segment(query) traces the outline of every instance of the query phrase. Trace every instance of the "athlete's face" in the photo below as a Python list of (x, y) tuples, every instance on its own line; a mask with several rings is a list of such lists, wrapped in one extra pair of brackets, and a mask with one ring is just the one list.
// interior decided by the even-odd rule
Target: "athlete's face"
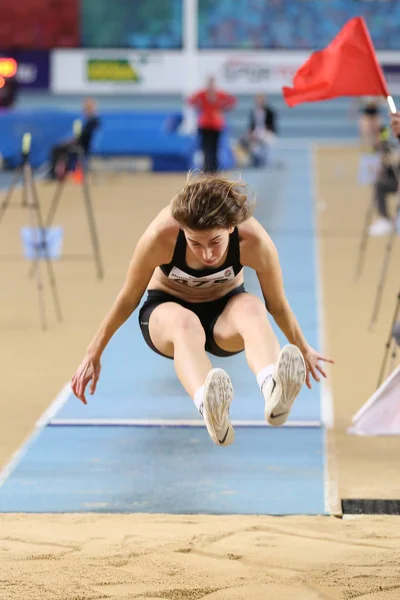
[(216, 229), (204, 231), (195, 231), (188, 229), (184, 230), (185, 235), (189, 248), (198, 259), (206, 266), (212, 267), (218, 263), (226, 252), (229, 242), (229, 236), (232, 232), (233, 228), (227, 229)]

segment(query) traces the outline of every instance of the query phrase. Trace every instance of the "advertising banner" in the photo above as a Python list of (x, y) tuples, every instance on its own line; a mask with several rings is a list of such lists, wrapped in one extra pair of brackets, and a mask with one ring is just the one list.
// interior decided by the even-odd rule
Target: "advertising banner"
[(0, 49), (0, 56), (4, 56), (14, 58), (17, 62), (18, 67), (16, 77), (20, 89), (48, 90), (50, 82), (50, 63), (49, 52), (45, 50), (30, 51), (26, 50), (14, 51), (5, 50)]
[(54, 93), (91, 93), (104, 94), (116, 93), (120, 94), (145, 93), (181, 93), (185, 83), (186, 63), (182, 52), (139, 52), (127, 50), (57, 50), (52, 53), (51, 64), (51, 88)]
[[(57, 50), (52, 53), (51, 66), (51, 88), (54, 93), (183, 93), (187, 91), (188, 78), (197, 80), (197, 87), (202, 86), (208, 75), (215, 75), (219, 86), (233, 93), (279, 92), (282, 86), (290, 83), (295, 72), (310, 53), (240, 52), (215, 52), (201, 51), (197, 55), (189, 57), (183, 52), (163, 52), (159, 51), (141, 52), (126, 50)], [(193, 79), (193, 70), (196, 75)]]
[(250, 94), (266, 92), (281, 92), (282, 86), (291, 84), (294, 75), (296, 71), (308, 57), (310, 53), (294, 52), (283, 53), (279, 52), (233, 52), (215, 52), (202, 51), (199, 55), (199, 82), (202, 86), (207, 76), (214, 75), (220, 87), (228, 92), (235, 93)]
[[(103, 50), (60, 49), (51, 52), (51, 90), (57, 94), (73, 93), (120, 94), (143, 93), (166, 94), (187, 94), (189, 82), (191, 91), (203, 86), (208, 76), (215, 75), (219, 87), (234, 94), (281, 93), (283, 85), (291, 86), (295, 73), (310, 56), (310, 51), (256, 51), (213, 51), (203, 50), (196, 53), (187, 53), (183, 51), (135, 51), (127, 49)], [(377, 55), (384, 71), (390, 90), (395, 94), (400, 92), (400, 52), (384, 52)], [(33, 70), (26, 68), (27, 74)]]

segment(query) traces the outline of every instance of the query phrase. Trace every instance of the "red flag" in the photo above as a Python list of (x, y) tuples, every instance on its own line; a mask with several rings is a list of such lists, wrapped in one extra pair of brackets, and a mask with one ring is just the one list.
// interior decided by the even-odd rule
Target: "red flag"
[(283, 87), (283, 93), (286, 103), (291, 107), (301, 103), (330, 99), (341, 96), (362, 96), (366, 95), (386, 97), (390, 95), (381, 69), (376, 56), (374, 47), (365, 22), (362, 17), (355, 17), (347, 22), (330, 44), (323, 50), (312, 53), (310, 57), (296, 73), (293, 82), (293, 88)]

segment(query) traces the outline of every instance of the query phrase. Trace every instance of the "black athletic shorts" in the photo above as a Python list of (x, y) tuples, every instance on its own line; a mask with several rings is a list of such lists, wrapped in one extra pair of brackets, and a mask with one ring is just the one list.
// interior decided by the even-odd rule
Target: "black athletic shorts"
[(243, 283), (221, 298), (215, 301), (194, 303), (184, 301), (177, 297), (159, 290), (148, 290), (147, 297), (139, 312), (139, 324), (144, 338), (148, 346), (157, 353), (167, 358), (171, 358), (158, 351), (151, 339), (149, 329), (149, 321), (151, 314), (156, 307), (165, 302), (174, 302), (195, 313), (198, 317), (203, 327), (206, 337), (205, 350), (216, 356), (222, 357), (226, 357), (239, 353), (237, 352), (227, 352), (220, 348), (216, 343), (213, 336), (213, 330), (216, 322), (229, 300), (235, 295), (246, 292)]

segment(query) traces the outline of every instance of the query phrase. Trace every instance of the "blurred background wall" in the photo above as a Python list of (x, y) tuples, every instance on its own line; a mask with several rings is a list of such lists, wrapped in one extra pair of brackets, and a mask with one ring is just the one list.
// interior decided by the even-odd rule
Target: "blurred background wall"
[(352, 109), (352, 100), (344, 99), (301, 106), (294, 109), (286, 108), (281, 95), (282, 85), (290, 84), (294, 73), (311, 52), (327, 45), (349, 18), (360, 14), (365, 18), (393, 96), (400, 90), (400, 3), (396, 0), (148, 0), (141, 2), (121, 0), (3, 0), (0, 24), (0, 56), (12, 56), (18, 63), (17, 75), (18, 91), (12, 106), (22, 109), (52, 108), (78, 110), (85, 95), (98, 98), (101, 110), (112, 109), (181, 110), (186, 95), (203, 84), (207, 76), (214, 74), (221, 89), (236, 95), (238, 102), (229, 117), (229, 125), (234, 136), (240, 136), (247, 125), (249, 111), (256, 93), (266, 93), (279, 115), (279, 136), (285, 138), (356, 140), (358, 134), (356, 114)]

